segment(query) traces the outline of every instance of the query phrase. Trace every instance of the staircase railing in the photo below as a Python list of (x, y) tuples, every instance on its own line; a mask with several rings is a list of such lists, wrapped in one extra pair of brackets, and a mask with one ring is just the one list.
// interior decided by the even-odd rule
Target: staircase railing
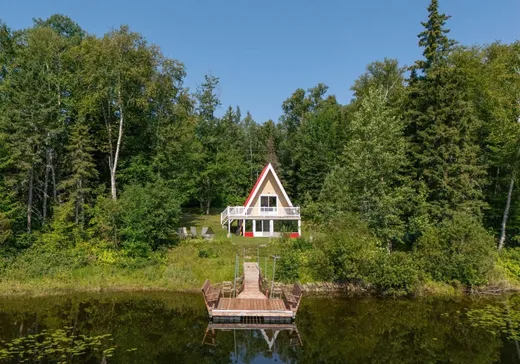
[(222, 224), (223, 226), (226, 221), (228, 217), (229, 219), (229, 211), (230, 207), (227, 207), (221, 214), (221, 226)]

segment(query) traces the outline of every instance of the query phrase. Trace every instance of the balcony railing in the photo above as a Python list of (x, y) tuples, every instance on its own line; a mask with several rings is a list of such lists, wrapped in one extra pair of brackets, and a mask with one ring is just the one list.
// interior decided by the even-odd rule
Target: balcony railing
[(264, 217), (275, 217), (279, 218), (288, 217), (295, 218), (300, 216), (300, 207), (284, 207), (280, 208), (274, 207), (249, 207), (247, 208), (243, 206), (228, 206), (221, 214), (221, 223), (223, 224), (228, 218), (235, 219), (239, 218)]

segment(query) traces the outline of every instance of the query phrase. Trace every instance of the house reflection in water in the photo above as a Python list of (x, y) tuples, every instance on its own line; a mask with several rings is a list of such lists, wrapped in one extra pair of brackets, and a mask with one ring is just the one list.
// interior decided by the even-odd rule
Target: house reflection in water
[[(203, 340), (203, 344), (207, 345), (216, 346), (217, 344), (217, 335), (218, 331), (238, 331), (249, 330), (251, 331), (258, 330), (268, 346), (268, 350), (272, 351), (279, 334), (287, 330), (289, 339), (289, 346), (294, 347), (302, 346), (301, 338), (295, 323), (287, 324), (255, 324), (233, 323), (218, 323), (210, 322), (207, 327)], [(236, 335), (234, 335), (234, 339), (236, 340)]]

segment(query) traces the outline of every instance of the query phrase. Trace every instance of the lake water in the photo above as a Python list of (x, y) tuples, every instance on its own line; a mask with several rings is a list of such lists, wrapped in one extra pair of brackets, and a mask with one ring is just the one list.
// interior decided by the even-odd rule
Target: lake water
[(270, 329), (226, 328), (211, 326), (201, 296), (197, 294), (152, 293), (125, 293), (61, 297), (0, 299), (0, 357), (2, 362), (33, 362), (52, 363), (61, 361), (76, 363), (314, 363), (520, 363), (520, 350), (518, 343), (520, 328), (520, 296), (494, 298), (426, 299), (389, 299), (340, 297), (332, 298), (304, 297), (295, 325)]

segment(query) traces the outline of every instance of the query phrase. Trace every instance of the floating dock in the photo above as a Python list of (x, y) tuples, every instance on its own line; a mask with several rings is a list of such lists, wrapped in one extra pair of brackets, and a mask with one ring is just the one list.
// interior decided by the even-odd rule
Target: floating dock
[(225, 298), (221, 287), (213, 286), (207, 279), (202, 288), (202, 291), (209, 316), (215, 322), (257, 324), (280, 323), (291, 323), (295, 318), (301, 299), (302, 294), (301, 287), (295, 283), (292, 289), (285, 289), (281, 291), (280, 298), (269, 298), (269, 290), (265, 286), (258, 264), (251, 262), (245, 262), (243, 266), (244, 273), (238, 285), (236, 283), (234, 290), (230, 292), (230, 298)]

